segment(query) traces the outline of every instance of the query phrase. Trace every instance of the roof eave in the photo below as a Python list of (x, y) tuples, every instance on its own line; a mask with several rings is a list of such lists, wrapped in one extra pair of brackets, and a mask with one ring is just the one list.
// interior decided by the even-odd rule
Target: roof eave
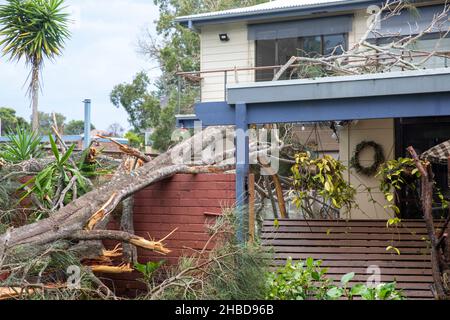
[(339, 3), (330, 3), (293, 8), (284, 8), (258, 11), (254, 12), (248, 12), (211, 16), (203, 16), (199, 17), (193, 16), (189, 16), (179, 17), (175, 19), (175, 22), (192, 29), (206, 25), (228, 23), (242, 21), (242, 20), (251, 22), (253, 21), (280, 18), (285, 18), (293, 16), (303, 16), (322, 13), (330, 13), (364, 8), (369, 4), (376, 3), (380, 3), (384, 2), (380, 0), (349, 0)]

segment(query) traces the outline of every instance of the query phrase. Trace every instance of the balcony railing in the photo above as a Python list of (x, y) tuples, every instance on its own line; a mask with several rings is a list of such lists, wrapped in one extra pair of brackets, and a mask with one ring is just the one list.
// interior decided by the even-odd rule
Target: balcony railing
[[(177, 72), (178, 80), (178, 114), (183, 114), (183, 109), (189, 109), (182, 106), (181, 97), (181, 93), (184, 87), (188, 85), (192, 86), (193, 85), (199, 87), (199, 95), (197, 98), (198, 101), (203, 101), (202, 92), (203, 89), (200, 83), (204, 80), (204, 76), (210, 74), (221, 74), (223, 81), (223, 100), (226, 101), (230, 75), (234, 75), (234, 83), (239, 83), (240, 74), (246, 72), (248, 77), (248, 72), (254, 72), (253, 77), (253, 82), (264, 81), (273, 81), (269, 77), (265, 79), (257, 79), (256, 75), (258, 71), (272, 71), (274, 76), (285, 65), (274, 65), (270, 66), (248, 67), (235, 67), (196, 71), (189, 71)], [(433, 55), (441, 59), (440, 63), (432, 66), (431, 68), (448, 67), (450, 56), (450, 52), (440, 52)], [(431, 54), (427, 52), (420, 53), (422, 52), (407, 56), (412, 60), (416, 58), (423, 58)], [(366, 59), (351, 58), (348, 63), (355, 63), (367, 61)], [(301, 64), (291, 64), (286, 71), (289, 75), (289, 70), (301, 67)], [(290, 76), (282, 78), (283, 80), (298, 79), (298, 77), (290, 75)], [(395, 59), (390, 56), (385, 59)], [(379, 60), (383, 60), (384, 58), (379, 58)]]

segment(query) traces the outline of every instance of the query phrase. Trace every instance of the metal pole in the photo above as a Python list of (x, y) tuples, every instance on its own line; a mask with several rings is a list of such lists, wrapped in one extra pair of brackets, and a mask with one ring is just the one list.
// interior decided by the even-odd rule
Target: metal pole
[(225, 69), (224, 74), (224, 100), (227, 100), (227, 83), (228, 73)]
[(87, 149), (90, 145), (91, 135), (90, 137), (91, 127), (91, 101), (90, 99), (86, 99), (82, 102), (84, 102), (84, 145), (83, 143), (84, 149)]
[(245, 217), (248, 213), (246, 206), (247, 195), (245, 186), (249, 170), (249, 139), (248, 130), (247, 107), (246, 103), (236, 103), (235, 108), (236, 139), (236, 182), (235, 180), (236, 205), (238, 225), (237, 232), (237, 240), (241, 243), (245, 243), (248, 228), (246, 228), (244, 221), (248, 221)]
[(178, 93), (177, 91), (178, 97), (177, 95), (178, 101), (177, 100), (178, 105), (178, 109), (177, 113), (180, 114), (181, 114), (181, 76), (178, 76), (177, 79), (177, 87), (178, 87), (177, 89)]

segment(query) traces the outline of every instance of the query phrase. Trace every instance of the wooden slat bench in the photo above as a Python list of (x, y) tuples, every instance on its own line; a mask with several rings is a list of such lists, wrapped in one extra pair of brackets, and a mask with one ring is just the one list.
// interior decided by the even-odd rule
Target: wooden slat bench
[[(388, 282), (396, 281), (398, 286), (409, 299), (433, 299), (430, 286), (433, 282), (431, 272), (431, 263), (428, 238), (425, 223), (418, 220), (407, 220), (397, 227), (386, 227), (386, 220), (304, 220), (280, 219), (276, 228), (273, 220), (266, 220), (263, 225), (262, 236), (263, 245), (273, 247), (275, 266), (284, 265), (289, 256), (294, 260), (304, 260), (309, 257), (323, 261), (323, 266), (328, 268), (328, 275), (338, 281), (343, 274), (350, 272), (356, 272), (354, 282), (365, 283), (370, 274), (367, 274), (367, 268), (372, 265), (379, 266), (381, 271), (381, 282)], [(400, 255), (394, 250), (386, 250), (388, 246), (392, 246), (400, 250)]]

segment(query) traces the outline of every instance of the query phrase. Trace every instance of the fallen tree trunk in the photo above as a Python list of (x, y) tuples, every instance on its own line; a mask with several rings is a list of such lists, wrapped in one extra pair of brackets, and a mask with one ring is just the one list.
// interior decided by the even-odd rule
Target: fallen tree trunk
[(216, 172), (222, 169), (230, 169), (230, 166), (213, 165), (209, 166), (192, 166), (183, 163), (177, 164), (175, 155), (180, 154), (184, 150), (191, 149), (195, 141), (202, 140), (202, 145), (206, 146), (215, 141), (216, 137), (224, 134), (226, 127), (210, 127), (193, 137), (176, 146), (171, 150), (163, 154), (134, 171), (121, 173), (113, 177), (111, 181), (96, 189), (87, 193), (55, 212), (48, 218), (29, 225), (14, 229), (10, 229), (0, 236), (0, 261), (11, 250), (19, 246), (30, 245), (44, 247), (48, 244), (63, 239), (77, 241), (82, 241), (108, 239), (114, 239), (166, 254), (167, 250), (161, 243), (157, 242), (150, 246), (149, 241), (126, 232), (116, 233), (96, 230), (97, 223), (91, 224), (93, 216), (102, 210), (100, 221), (106, 218), (119, 203), (141, 189), (178, 173), (188, 173), (192, 174), (199, 173)]

